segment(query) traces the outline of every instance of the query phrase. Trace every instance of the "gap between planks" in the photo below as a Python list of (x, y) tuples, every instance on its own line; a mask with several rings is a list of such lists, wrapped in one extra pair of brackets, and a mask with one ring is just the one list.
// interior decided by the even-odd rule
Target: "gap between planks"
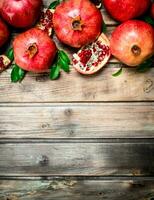
[(102, 181), (106, 182), (107, 181), (111, 182), (116, 181), (114, 182), (121, 181), (154, 181), (154, 176), (70, 176), (72, 175), (66, 176), (43, 176), (45, 177), (39, 176), (11, 176), (7, 175), (5, 176), (0, 176), (0, 180), (17, 180), (18, 181), (22, 180), (26, 181), (33, 180), (31, 181), (44, 180), (55, 180), (59, 181), (66, 180), (73, 180), (82, 181), (86, 180), (91, 181)]

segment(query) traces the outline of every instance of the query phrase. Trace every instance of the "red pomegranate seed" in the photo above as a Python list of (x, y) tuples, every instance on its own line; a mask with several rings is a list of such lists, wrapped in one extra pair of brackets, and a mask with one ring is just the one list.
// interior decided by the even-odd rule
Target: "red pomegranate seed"
[(75, 66), (78, 62), (74, 57), (72, 60), (73, 64), (75, 64)]
[(3, 57), (0, 57), (0, 68), (3, 68), (5, 66), (3, 62), (4, 61)]
[(88, 67), (87, 66), (86, 71), (89, 71), (91, 69)]

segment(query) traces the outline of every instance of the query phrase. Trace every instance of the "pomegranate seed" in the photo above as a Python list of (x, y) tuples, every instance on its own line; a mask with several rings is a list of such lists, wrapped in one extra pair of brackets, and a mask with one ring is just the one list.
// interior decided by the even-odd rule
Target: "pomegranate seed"
[(86, 71), (90, 71), (90, 68), (88, 67), (87, 66)]
[(5, 66), (3, 62), (4, 61), (3, 57), (0, 57), (0, 68), (3, 68)]
[(74, 57), (72, 60), (73, 64), (75, 64), (75, 66), (78, 62)]
[(106, 46), (106, 50), (109, 51), (110, 50), (109, 46)]
[(87, 49), (85, 49), (78, 54), (80, 58), (80, 62), (85, 66), (90, 59), (92, 55), (92, 54), (91, 50)]
[(94, 46), (93, 50), (94, 54), (96, 52), (96, 48)]
[(50, 10), (47, 10), (46, 13), (49, 18), (52, 18), (53, 16), (53, 15)]

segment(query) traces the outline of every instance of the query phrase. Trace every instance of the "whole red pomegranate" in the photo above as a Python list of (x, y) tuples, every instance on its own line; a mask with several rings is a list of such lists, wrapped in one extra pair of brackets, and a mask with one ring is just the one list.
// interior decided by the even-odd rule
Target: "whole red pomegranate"
[(18, 35), (15, 39), (13, 43), (14, 54), (15, 62), (17, 65), (27, 71), (38, 72), (44, 72), (48, 70), (52, 63), (56, 54), (56, 46), (54, 42), (52, 40), (46, 33), (41, 30), (37, 28), (33, 28), (31, 29)]
[(116, 20), (122, 22), (127, 21), (127, 20), (135, 18), (140, 16), (146, 12), (150, 5), (150, 0), (102, 0), (105, 7), (111, 16)]
[(152, 3), (151, 10), (151, 16), (154, 20), (154, 3)]
[(7, 25), (2, 21), (4, 20), (0, 19), (0, 47), (3, 46), (8, 39), (9, 35), (9, 31)]
[(56, 34), (60, 41), (68, 45), (76, 48), (80, 48), (80, 47), (92, 42), (100, 35), (103, 22), (101, 13), (95, 6), (95, 5), (88, 0), (67, 0), (59, 5), (56, 9), (53, 16), (53, 23)]
[(25, 28), (30, 27), (35, 23), (39, 16), (42, 3), (42, 0), (1, 0), (1, 14), (4, 19), (11, 25), (14, 27), (21, 28)]
[(126, 22), (125, 22), (116, 28), (114, 32), (112, 34), (110, 42), (111, 49), (111, 53), (122, 62), (129, 66), (136, 66), (142, 63), (154, 54), (154, 31), (153, 27), (149, 24), (145, 22), (138, 20), (130, 20)]

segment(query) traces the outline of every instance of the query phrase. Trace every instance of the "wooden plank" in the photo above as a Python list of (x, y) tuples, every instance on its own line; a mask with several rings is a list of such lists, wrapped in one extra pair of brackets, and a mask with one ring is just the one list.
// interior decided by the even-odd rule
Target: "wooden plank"
[(21, 84), (19, 83), (16, 84), (10, 83), (10, 75), (8, 71), (1, 74), (0, 77), (1, 83), (0, 90), (1, 88), (0, 97), (0, 102), (71, 102), (84, 101), (88, 102), (93, 101), (97, 102), (104, 101), (154, 101), (154, 69), (146, 73), (137, 73), (135, 69), (124, 69), (122, 75), (118, 77), (112, 77), (112, 73), (113, 73), (119, 69), (115, 69), (113, 65), (109, 65), (108, 67), (103, 69), (100, 73), (90, 77), (79, 75), (76, 71), (72, 69), (70, 74), (62, 73), (60, 79), (56, 81), (49, 81), (49, 75), (47, 74), (40, 75), (28, 74)]
[(0, 200), (19, 200), (17, 199), (24, 200), (42, 200), (40, 199), (49, 200), (73, 200), (71, 199), (80, 200), (92, 200), (96, 199), (97, 200), (102, 199), (111, 200), (109, 199), (116, 200), (121, 200), (125, 199), (130, 200), (152, 200), (154, 196), (154, 181), (144, 181), (142, 182), (126, 181), (79, 181), (69, 179), (71, 180), (51, 181), (0, 181)]
[(58, 104), (33, 104), (33, 106), (30, 104), (0, 104), (0, 138), (15, 138), (36, 138), (34, 139), (43, 138), (49, 139), (56, 138), (154, 138), (154, 103), (105, 103), (95, 104), (97, 103), (85, 104)]
[(121, 142), (123, 143), (97, 142), (96, 143), (88, 141), (86, 143), (82, 142), (68, 142), (62, 143), (54, 141), (51, 143), (5, 143), (0, 145), (0, 176), (54, 176), (67, 176), (65, 175), (74, 176), (141, 176), (154, 176), (154, 142), (133, 142), (129, 143)]

